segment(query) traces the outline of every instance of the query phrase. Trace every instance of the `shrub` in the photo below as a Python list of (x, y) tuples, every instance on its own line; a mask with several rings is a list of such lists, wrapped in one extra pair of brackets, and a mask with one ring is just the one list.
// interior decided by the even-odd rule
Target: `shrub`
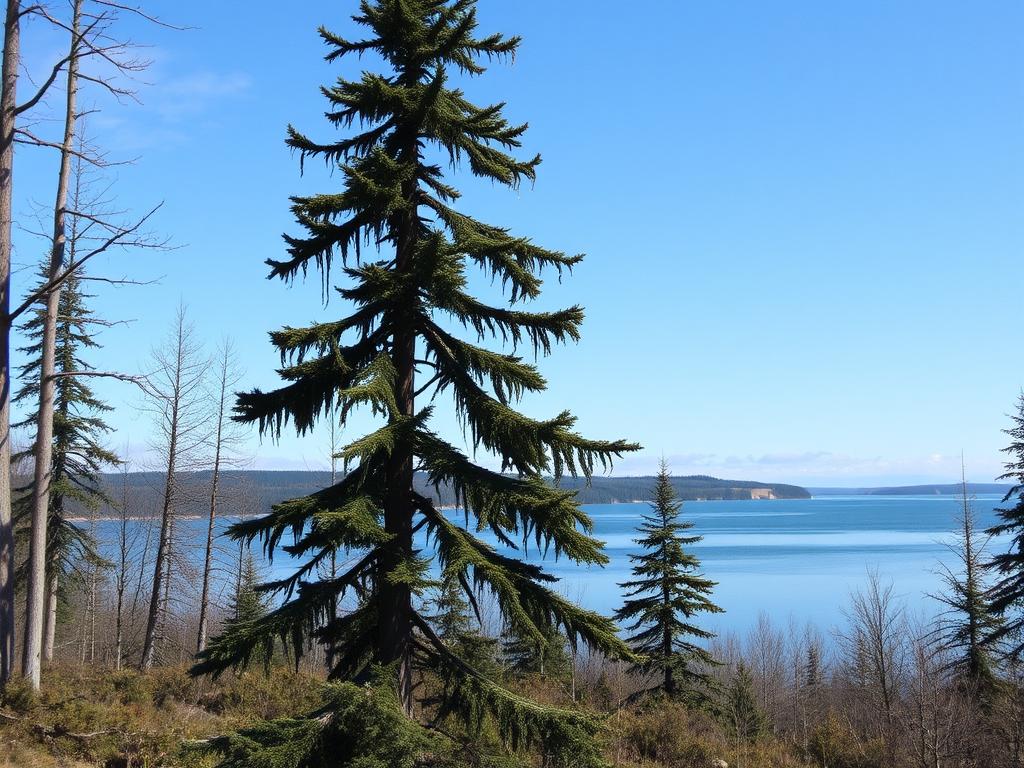
[(680, 703), (659, 699), (642, 708), (625, 713), (620, 722), (622, 743), (640, 760), (653, 761), (678, 768), (706, 768), (719, 752), (713, 741), (714, 728), (704, 714), (687, 708)]
[(884, 743), (877, 739), (865, 742), (860, 741), (849, 726), (831, 711), (822, 723), (815, 728), (810, 735), (808, 746), (808, 755), (820, 768), (882, 768), (884, 761)]

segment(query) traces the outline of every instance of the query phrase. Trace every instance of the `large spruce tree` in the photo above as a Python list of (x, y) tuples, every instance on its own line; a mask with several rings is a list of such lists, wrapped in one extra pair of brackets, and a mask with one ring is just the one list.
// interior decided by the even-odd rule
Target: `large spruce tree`
[[(44, 657), (52, 657), (58, 598), (65, 598), (87, 569), (103, 563), (90, 532), (71, 520), (72, 514), (108, 503), (100, 476), (103, 468), (119, 463), (118, 457), (104, 446), (103, 438), (110, 429), (103, 419), (103, 414), (111, 409), (94, 394), (84, 373), (93, 369), (85, 354), (98, 346), (95, 337), (97, 326), (103, 325), (88, 308), (88, 295), (82, 292), (81, 275), (73, 272), (63, 283), (58, 310), (55, 353), (55, 387), (52, 464), (47, 540), (47, 602), (44, 623)], [(20, 370), (22, 385), (14, 399), (15, 403), (37, 403), (45, 307), (41, 305), (31, 313), (20, 329), (30, 342), (19, 350), (28, 357)], [(27, 526), (32, 481), (17, 490), (16, 517)], [(33, 410), (17, 427), (33, 428), (37, 420)]]
[(995, 572), (997, 580), (990, 592), (992, 610), (1007, 618), (993, 634), (995, 640), (1008, 639), (1008, 652), (1018, 658), (1024, 649), (1024, 640), (1021, 633), (1024, 628), (1024, 393), (1018, 399), (1016, 412), (1012, 416), (1013, 425), (1004, 431), (1010, 438), (1010, 444), (1003, 450), (1011, 457), (1005, 464), (1005, 473), (997, 479), (1012, 481), (1013, 485), (1003, 498), (1003, 505), (1013, 501), (1012, 506), (1004, 506), (997, 510), (1000, 522), (986, 531), (991, 536), (1007, 534), (1011, 536), (1008, 550), (993, 557), (987, 566)]
[[(267, 517), (234, 525), (233, 537), (262, 540), (269, 556), (281, 549), (304, 562), (292, 576), (266, 586), (284, 600), (262, 620), (224, 633), (204, 652), (195, 672), (216, 672), (247, 661), (277, 635), (299, 653), (310, 638), (330, 647), (334, 680), (367, 680), (376, 665), (391, 672), (403, 710), (414, 713), (414, 668), (432, 670), (446, 683), (441, 710), (473, 721), (491, 712), (510, 741), (518, 743), (554, 733), (565, 715), (511, 695), (469, 664), (436, 632), (422, 610), (431, 554), (444, 579), (456, 579), (470, 600), (478, 590), (492, 597), (509, 626), (540, 641), (547, 624), (559, 625), (571, 641), (617, 657), (630, 656), (612, 621), (560, 597), (543, 567), (501, 554), (478, 535), (485, 532), (502, 545), (534, 548), (584, 564), (603, 564), (607, 560), (572, 492), (552, 487), (544, 478), (593, 473), (634, 444), (582, 438), (568, 412), (538, 421), (513, 407), (522, 394), (546, 388), (538, 369), (517, 355), (516, 348), (547, 355), (557, 343), (579, 340), (583, 311), (578, 305), (559, 311), (530, 311), (519, 306), (540, 296), (542, 269), (561, 275), (582, 258), (549, 250), (455, 209), (460, 194), (445, 178), (443, 163), (512, 189), (534, 178), (539, 160), (513, 157), (527, 126), (507, 123), (502, 104), (476, 107), (450, 79), (482, 74), (482, 61), (514, 55), (520, 39), (478, 34), (474, 0), (365, 0), (354, 20), (368, 31), (364, 40), (351, 41), (321, 28), (331, 62), (373, 52), (386, 68), (324, 87), (330, 125), (356, 133), (322, 144), (289, 127), (287, 142), (303, 159), (316, 158), (341, 171), (339, 190), (293, 199), (292, 211), (305, 233), (286, 237), (288, 258), (269, 262), (271, 277), (290, 282), (315, 267), (325, 284), (341, 272), (338, 294), (353, 310), (339, 320), (272, 332), (272, 343), (282, 357), (282, 388), (240, 395), (236, 417), (273, 436), (290, 425), (301, 435), (335, 412), (343, 428), (360, 406), (380, 417), (380, 428), (347, 444), (339, 454), (347, 469), (343, 479), (328, 489), (277, 505)], [(501, 472), (479, 465), (432, 428), (433, 405), (449, 396), (474, 450), (497, 456)], [(465, 516), (460, 526), (413, 486), (414, 473), (455, 493)], [(467, 292), (471, 267), (497, 280), (507, 291), (508, 306), (489, 306)], [(318, 566), (338, 550), (358, 552), (354, 564), (333, 578), (318, 578)], [(358, 607), (335, 619), (330, 608), (337, 597), (355, 588), (361, 598)], [(508, 353), (480, 345), (493, 338), (513, 345)], [(456, 335), (460, 327), (472, 334), (472, 342)]]
[(663, 461), (658, 475), (652, 514), (644, 515), (640, 531), (643, 536), (635, 541), (643, 551), (630, 557), (635, 564), (632, 571), (635, 578), (620, 585), (626, 592), (627, 599), (616, 614), (617, 621), (631, 622), (626, 628), (632, 633), (629, 642), (634, 651), (645, 658), (634, 665), (634, 670), (645, 675), (657, 674), (660, 680), (650, 691), (662, 691), (666, 696), (683, 698), (696, 703), (703, 703), (713, 682), (706, 670), (717, 662), (698, 642), (715, 636), (695, 623), (697, 614), (723, 612), (709, 599), (715, 583), (701, 576), (699, 559), (687, 549), (704, 537), (684, 534), (694, 526), (692, 522), (680, 520), (681, 504), (672, 485), (667, 464)]

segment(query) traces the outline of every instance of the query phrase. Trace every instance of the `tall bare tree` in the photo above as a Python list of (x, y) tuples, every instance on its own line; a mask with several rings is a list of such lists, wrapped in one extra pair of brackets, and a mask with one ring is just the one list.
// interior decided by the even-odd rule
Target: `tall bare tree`
[(115, 669), (120, 671), (123, 665), (126, 610), (126, 595), (138, 531), (130, 529), (134, 508), (128, 473), (130, 468), (125, 456), (121, 464), (121, 483), (120, 494), (117, 505), (118, 522), (117, 541), (117, 560), (115, 566), (115, 617), (114, 662)]
[(10, 275), (13, 197), (14, 139), (17, 114), (16, 91), (19, 73), (21, 4), (19, 0), (6, 0), (2, 62), (0, 66), (0, 191), (0, 686), (5, 685), (13, 672), (15, 639), (14, 548), (10, 477), (11, 467), (10, 410), (11, 394), (10, 369)]
[(165, 473), (160, 526), (140, 668), (144, 671), (151, 669), (156, 660), (156, 646), (160, 621), (166, 612), (173, 561), (171, 554), (176, 508), (181, 499), (180, 471), (196, 468), (208, 443), (209, 425), (204, 403), (204, 390), (209, 362), (196, 338), (193, 326), (187, 320), (185, 308), (182, 304), (177, 310), (171, 332), (166, 342), (152, 353), (157, 368), (148, 378), (150, 408), (156, 413), (159, 436), (157, 448), (164, 461)]
[(200, 614), (196, 653), (200, 653), (206, 648), (209, 620), (211, 577), (213, 567), (215, 522), (220, 496), (220, 478), (222, 467), (238, 465), (237, 450), (243, 436), (238, 424), (230, 419), (230, 407), (235, 388), (243, 376), (239, 368), (232, 343), (226, 338), (218, 349), (213, 398), (215, 402), (213, 451), (208, 520), (200, 604)]
[[(69, 33), (70, 41), (68, 53), (54, 66), (49, 77), (34, 99), (16, 109), (21, 110), (37, 101), (62, 70), (66, 75), (62, 136), (56, 141), (50, 141), (22, 128), (12, 128), (14, 142), (58, 149), (60, 159), (52, 230), (49, 265), (42, 285), (29, 300), (13, 312), (7, 312), (8, 328), (16, 316), (40, 298), (45, 304), (45, 320), (42, 334), (39, 394), (36, 431), (29, 562), (27, 573), (25, 632), (22, 671), (35, 690), (39, 687), (41, 658), (44, 649), (47, 591), (52, 598), (55, 586), (47, 581), (47, 548), (46, 543), (51, 495), (57, 317), (62, 285), (81, 267), (84, 261), (134, 236), (148, 215), (134, 225), (113, 227), (113, 233), (107, 242), (91, 252), (78, 254), (81, 258), (66, 258), (68, 218), (87, 214), (67, 208), (72, 159), (87, 157), (76, 145), (75, 137), (80, 116), (77, 108), (79, 80), (94, 84), (118, 99), (132, 94), (119, 84), (119, 78), (130, 77), (146, 68), (148, 63), (132, 56), (133, 45), (112, 38), (111, 29), (120, 11), (132, 9), (109, 0), (91, 0), (87, 9), (86, 0), (71, 0), (71, 21), (58, 20), (44, 5), (30, 5), (24, 12), (41, 16), (54, 26)], [(81, 73), (81, 64), (89, 57), (100, 60), (104, 74)], [(89, 163), (104, 164), (101, 155), (88, 156)], [(109, 222), (91, 221), (111, 230)], [(0, 453), (0, 474), (3, 470), (3, 457)]]
[[(59, 283), (46, 292), (42, 347), (32, 502), (31, 531), (26, 599), (26, 614), (22, 672), (34, 690), (39, 690), (43, 637), (43, 626), (46, 597), (46, 535), (48, 530), (53, 439), (57, 315), (61, 289)], [(65, 259), (67, 203), (75, 136), (83, 0), (73, 0), (69, 58), (65, 94), (66, 100), (56, 197), (53, 213), (53, 231), (47, 280), (53, 283), (63, 270)]]

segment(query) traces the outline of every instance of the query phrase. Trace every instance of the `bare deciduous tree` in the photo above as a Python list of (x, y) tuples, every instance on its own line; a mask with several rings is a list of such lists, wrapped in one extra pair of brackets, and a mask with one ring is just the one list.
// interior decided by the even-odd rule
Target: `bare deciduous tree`
[(210, 498), (200, 605), (199, 631), (196, 646), (198, 654), (206, 648), (209, 621), (211, 577), (213, 564), (215, 520), (218, 509), (221, 469), (226, 466), (237, 466), (240, 462), (238, 451), (244, 436), (237, 423), (231, 421), (229, 411), (229, 400), (242, 377), (231, 341), (225, 339), (218, 350), (213, 397), (215, 403), (213, 453)]
[(170, 592), (171, 575), (175, 564), (171, 552), (176, 511), (182, 493), (180, 472), (197, 467), (201, 461), (203, 450), (208, 443), (209, 426), (203, 395), (209, 362), (202, 350), (182, 304), (177, 311), (171, 332), (166, 342), (152, 353), (156, 370), (148, 376), (149, 409), (157, 416), (159, 443), (156, 447), (164, 461), (165, 477), (162, 499), (160, 525), (140, 668), (144, 671), (151, 669), (155, 661), (157, 637), (160, 621), (166, 614)]
[(904, 606), (896, 599), (893, 583), (884, 583), (878, 571), (869, 571), (865, 588), (852, 592), (850, 608), (847, 613), (849, 628), (840, 637), (849, 662), (854, 668), (854, 674), (871, 698), (873, 711), (880, 713), (881, 722), (876, 723), (877, 734), (883, 736), (892, 729), (900, 685), (904, 678), (908, 664), (906, 621)]

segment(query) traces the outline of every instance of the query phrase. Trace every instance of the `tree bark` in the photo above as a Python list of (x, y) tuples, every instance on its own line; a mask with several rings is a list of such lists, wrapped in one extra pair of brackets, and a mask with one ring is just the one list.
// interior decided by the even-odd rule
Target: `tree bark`
[(10, 275), (14, 146), (14, 132), (16, 121), (16, 91), (20, 59), (20, 0), (8, 0), (6, 7), (3, 54), (0, 66), (0, 191), (0, 687), (5, 686), (13, 674), (15, 641), (14, 542), (11, 504), (10, 383)]
[[(32, 501), (31, 530), (26, 607), (26, 623), (22, 669), (33, 690), (39, 690), (45, 602), (47, 552), (46, 541), (49, 518), (53, 439), (56, 331), (61, 288), (58, 284), (47, 292), (40, 372), (40, 385)], [(52, 250), (47, 277), (48, 282), (54, 283), (63, 271), (66, 241), (66, 210), (74, 142), (78, 71), (79, 27), (83, 0), (75, 0), (74, 6), (67, 79), (64, 129), (54, 213)]]
[(56, 626), (59, 583), (59, 578), (55, 564), (51, 560), (50, 567), (50, 572), (47, 576), (46, 605), (43, 633), (44, 640), (43, 647), (43, 660), (49, 662), (53, 660), (55, 643), (55, 632)]
[[(115, 645), (114, 654), (115, 670), (120, 672), (123, 662), (123, 646), (125, 595), (128, 578), (129, 547), (128, 532), (128, 500), (129, 496), (128, 489), (127, 475), (122, 473), (122, 495), (120, 508), (119, 545), (119, 554), (118, 573), (116, 583), (115, 634)], [(123, 463), (123, 472), (127, 473), (127, 463)]]
[(161, 590), (165, 566), (169, 567), (167, 560), (170, 547), (171, 523), (175, 493), (176, 475), (176, 467), (180, 398), (180, 390), (184, 351), (183, 326), (181, 317), (178, 328), (178, 340), (174, 376), (174, 384), (170, 406), (168, 459), (162, 507), (160, 536), (158, 541), (152, 589), (140, 668), (143, 672), (150, 670), (154, 664), (156, 635), (160, 616), (161, 600)]
[(221, 465), (224, 422), (228, 385), (230, 347), (225, 345), (221, 371), (213, 469), (212, 476), (210, 502), (201, 597), (199, 626), (197, 644), (197, 653), (203, 652), (206, 646), (208, 630), (209, 598), (209, 591), (212, 563), (215, 518), (217, 506), (219, 478)]

